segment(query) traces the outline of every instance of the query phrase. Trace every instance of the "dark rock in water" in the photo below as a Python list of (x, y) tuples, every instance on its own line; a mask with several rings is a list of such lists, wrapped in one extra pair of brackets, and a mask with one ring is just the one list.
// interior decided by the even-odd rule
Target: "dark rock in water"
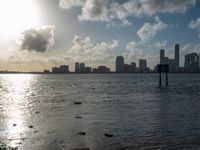
[(77, 133), (79, 134), (77, 135), (86, 135), (86, 133), (81, 131)]
[(77, 119), (81, 119), (83, 117), (79, 116), (74, 117)]
[(23, 143), (21, 142), (17, 143), (15, 144), (21, 145)]
[(17, 150), (19, 148), (17, 147), (11, 147), (5, 144), (0, 142), (0, 150)]
[(111, 134), (104, 134), (104, 136), (109, 137), (113, 137), (113, 135)]
[(33, 128), (32, 124), (31, 126), (30, 124), (29, 128)]
[(36, 111), (35, 114), (39, 114), (39, 111)]
[(74, 102), (75, 105), (79, 105), (83, 103), (76, 101), (78, 102)]
[(75, 149), (70, 149), (73, 150), (89, 150), (89, 148), (73, 148)]
[(13, 127), (17, 126), (17, 124), (13, 124)]

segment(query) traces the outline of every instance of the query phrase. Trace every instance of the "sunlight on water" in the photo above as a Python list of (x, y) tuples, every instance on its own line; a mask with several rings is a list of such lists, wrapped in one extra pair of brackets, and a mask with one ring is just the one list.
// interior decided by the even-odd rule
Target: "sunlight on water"
[[(112, 150), (153, 149), (199, 149), (200, 131), (200, 103), (199, 99), (200, 93), (200, 75), (190, 74), (192, 75), (169, 75), (169, 88), (157, 88), (158, 84), (158, 76), (155, 74), (135, 74), (131, 75), (125, 74), (119, 75), (115, 74), (103, 75), (31, 75), (25, 74), (13, 75), (0, 75), (0, 142), (7, 144), (9, 146), (16, 147), (20, 150), (63, 150), (81, 147), (88, 147), (93, 150)], [(112, 134), (112, 138), (105, 137), (105, 134)], [(83, 131), (85, 135), (80, 135)], [(75, 102), (79, 102), (78, 106)]]
[(21, 134), (19, 133), (23, 133), (25, 129), (24, 122), (25, 117), (26, 117), (23, 111), (22, 106), (21, 104), (24, 103), (23, 105), (24, 105), (28, 104), (25, 102), (27, 101), (26, 96), (29, 91), (30, 93), (31, 88), (30, 88), (33, 77), (32, 75), (7, 75), (5, 76), (4, 77), (4, 81), (6, 85), (7, 83), (7, 94), (5, 94), (5, 98), (3, 99), (7, 102), (4, 102), (5, 106), (5, 109), (4, 107), (7, 116), (9, 116), (6, 121), (6, 124), (8, 129), (6, 133), (7, 134), (7, 138), (11, 140), (11, 146), (15, 146), (16, 141), (19, 141), (21, 138)]

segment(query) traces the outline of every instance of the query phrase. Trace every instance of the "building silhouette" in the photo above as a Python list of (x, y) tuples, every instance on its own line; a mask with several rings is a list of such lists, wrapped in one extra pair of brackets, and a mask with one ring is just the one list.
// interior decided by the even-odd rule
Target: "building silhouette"
[(85, 71), (85, 63), (80, 63), (80, 73), (84, 73)]
[(162, 49), (160, 51), (160, 64), (165, 64), (165, 51), (166, 50)]
[(160, 50), (160, 64), (164, 64), (162, 65), (166, 64), (169, 65), (169, 72), (178, 72), (179, 70), (179, 66), (180, 68), (179, 63), (179, 44), (175, 44), (174, 59), (169, 58), (165, 56), (165, 50), (163, 49)]
[(52, 69), (52, 73), (69, 73), (69, 66), (67, 65), (61, 65), (58, 67), (53, 67)]
[(136, 63), (132, 62), (131, 64), (124, 64), (124, 72), (127, 73), (132, 73), (136, 72)]
[(81, 62), (83, 63), (76, 62), (75, 65), (75, 73), (91, 73), (92, 68), (90, 67), (85, 66), (85, 63)]
[(92, 68), (90, 67), (85, 67), (85, 69), (84, 73), (91, 73), (92, 72)]
[(178, 72), (179, 68), (179, 44), (175, 44), (175, 71)]
[(124, 71), (124, 60), (123, 56), (117, 56), (116, 59), (116, 72), (119, 73), (123, 73)]
[(139, 72), (144, 73), (148, 72), (147, 71), (147, 61), (144, 59), (139, 59)]
[(199, 72), (199, 57), (197, 53), (193, 53), (185, 55), (185, 62), (184, 66), (185, 68), (185, 72), (194, 73), (195, 72)]
[(133, 62), (131, 64), (133, 72), (136, 72), (137, 66), (136, 68), (136, 64), (137, 63)]
[(105, 66), (98, 66), (98, 68), (93, 68), (92, 73), (110, 73), (110, 68), (108, 68)]
[(77, 61), (75, 64), (75, 73), (79, 73), (80, 71), (80, 65)]

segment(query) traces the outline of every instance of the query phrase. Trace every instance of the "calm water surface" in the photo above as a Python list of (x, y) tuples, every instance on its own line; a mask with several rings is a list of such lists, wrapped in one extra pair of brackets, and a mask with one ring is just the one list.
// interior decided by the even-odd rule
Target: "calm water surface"
[[(200, 149), (200, 75), (194, 74), (186, 75), (169, 75), (169, 88), (158, 89), (158, 75), (154, 74), (125, 74), (85, 75), (22, 75), (9, 74), (11, 75), (0, 75), (0, 141), (12, 147), (18, 147), (19, 150), (66, 150), (78, 147), (88, 147), (92, 150), (108, 150), (159, 149)], [(115, 136), (110, 138), (104, 136), (105, 133), (112, 134)], [(80, 131), (87, 132), (84, 136), (76, 134)], [(80, 101), (82, 105), (75, 105), (74, 101)], [(81, 115), (81, 119), (74, 118)]]

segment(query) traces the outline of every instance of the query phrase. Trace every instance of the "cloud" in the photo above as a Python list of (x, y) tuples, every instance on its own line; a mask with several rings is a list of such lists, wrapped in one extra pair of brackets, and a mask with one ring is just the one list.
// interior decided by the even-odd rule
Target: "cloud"
[(54, 29), (55, 27), (51, 25), (47, 25), (49, 26), (43, 26), (38, 28), (34, 28), (27, 30), (22, 33), (22, 36), (20, 48), (22, 50), (33, 51), (40, 52), (44, 52), (49, 49), (49, 48), (53, 46), (54, 42)]
[(159, 41), (153, 44), (153, 47), (161, 49), (162, 48), (166, 47), (167, 43), (167, 40), (163, 40), (165, 41)]
[(78, 36), (76, 35), (73, 40), (73, 44), (71, 48), (66, 52), (66, 56), (71, 58), (75, 63), (75, 61), (84, 62), (87, 64), (98, 65), (102, 64), (106, 65), (107, 64), (111, 64), (110, 62), (114, 61), (115, 57), (114, 50), (118, 47), (119, 43), (119, 40), (115, 39), (110, 42), (96, 42), (89, 37), (84, 37)]
[(126, 49), (123, 55), (128, 62), (130, 62), (135, 61), (135, 62), (139, 60), (139, 59), (144, 57), (144, 53), (143, 49), (135, 42), (133, 41), (131, 42), (126, 45)]
[(145, 11), (149, 13), (150, 15), (154, 15), (158, 12), (165, 13), (182, 13), (186, 12), (187, 9), (191, 7), (195, 6), (196, 2), (196, 0), (140, 0), (140, 2)]
[(192, 21), (189, 23), (189, 28), (192, 29), (197, 30), (199, 38), (200, 36), (200, 18), (196, 19), (198, 20)]
[(156, 16), (155, 18), (155, 22), (154, 24), (146, 23), (137, 31), (138, 36), (139, 36), (142, 41), (145, 41), (155, 36), (157, 32), (167, 27), (167, 24), (163, 23), (159, 18), (159, 17)]
[(131, 23), (129, 19), (131, 17), (136, 17), (153, 16), (157, 14), (158, 13), (183, 13), (185, 12), (196, 4), (196, 0), (126, 0), (122, 1), (116, 0), (66, 0), (60, 0), (60, 7), (63, 8), (69, 9), (70, 8), (79, 6), (81, 8), (81, 12), (78, 17), (80, 21), (98, 21), (105, 22), (109, 25), (114, 25), (119, 24), (126, 25), (130, 25)]
[(65, 9), (69, 9), (73, 7), (80, 6), (82, 6), (84, 4), (85, 0), (60, 0), (59, 3), (60, 7)]
[(101, 1), (97, 0), (87, 0), (82, 8), (82, 12), (80, 16), (79, 14), (79, 20), (84, 21), (88, 20), (91, 21), (97, 21), (108, 22), (111, 24), (109, 25), (116, 24), (116, 22), (120, 22), (123, 25), (128, 25), (132, 24), (128, 21), (128, 17), (132, 16), (139, 17), (140, 17), (144, 14), (139, 6), (139, 3), (136, 1), (126, 1), (123, 3), (119, 3), (118, 1), (104, 0)]

